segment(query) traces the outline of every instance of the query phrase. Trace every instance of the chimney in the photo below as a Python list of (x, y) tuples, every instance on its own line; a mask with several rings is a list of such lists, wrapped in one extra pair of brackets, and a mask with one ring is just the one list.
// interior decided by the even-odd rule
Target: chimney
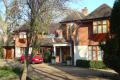
[(84, 16), (87, 16), (88, 15), (88, 11), (87, 7), (84, 7), (81, 11)]

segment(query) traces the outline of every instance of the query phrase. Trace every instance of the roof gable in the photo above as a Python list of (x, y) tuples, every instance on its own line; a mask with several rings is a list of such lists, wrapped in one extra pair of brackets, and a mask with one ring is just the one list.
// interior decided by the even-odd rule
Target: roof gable
[(68, 16), (64, 18), (61, 22), (71, 22), (76, 20), (83, 19), (85, 16), (81, 13), (77, 11), (74, 11), (72, 12), (68, 15), (66, 15)]
[(84, 20), (89, 19), (93, 19), (102, 18), (109, 17), (111, 14), (112, 8), (111, 8), (107, 5), (106, 4), (102, 4), (101, 6), (96, 9), (83, 19), (86, 19)]

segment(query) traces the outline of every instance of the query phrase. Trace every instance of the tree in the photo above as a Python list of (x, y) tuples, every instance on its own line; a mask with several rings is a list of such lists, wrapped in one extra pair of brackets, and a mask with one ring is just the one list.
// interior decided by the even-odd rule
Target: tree
[[(19, 15), (20, 15), (19, 12), (19, 8), (20, 10), (18, 3), (18, 1), (16, 0), (2, 0), (1, 2), (3, 3), (5, 8), (5, 12), (4, 15), (0, 14), (0, 31), (1, 29), (0, 35), (4, 36), (1, 38), (3, 38), (3, 42), (6, 46), (6, 43), (11, 42), (7, 40), (11, 35), (10, 34), (12, 30), (16, 27)], [(5, 17), (2, 17), (3, 16)]]
[(120, 61), (119, 63), (120, 59), (120, 21), (119, 23), (120, 19), (120, 0), (116, 0), (114, 4), (110, 19), (110, 39), (105, 42), (107, 43), (103, 45), (102, 43), (101, 48), (103, 49), (104, 53), (103, 60), (106, 65), (110, 68), (111, 68), (120, 74)]
[[(3, 0), (6, 10), (6, 14), (5, 23), (6, 21), (8, 25), (9, 24), (8, 26), (7, 24), (7, 30), (9, 30), (10, 25), (9, 23), (14, 23), (16, 24), (11, 26), (13, 26), (10, 30), (13, 29), (14, 31), (14, 26), (17, 26), (18, 23), (20, 25), (27, 24), (28, 26), (29, 31), (27, 33), (27, 48), (25, 50), (25, 56), (29, 55), (28, 54), (29, 48), (32, 43), (32, 49), (33, 50), (36, 48), (38, 47), (38, 42), (39, 42), (38, 38), (36, 34), (43, 33), (47, 33), (49, 24), (56, 18), (55, 14), (59, 15), (57, 14), (61, 13), (59, 12), (64, 10), (64, 3), (67, 1), (71, 1), (69, 0), (11, 0), (13, 1), (9, 0)], [(27, 79), (28, 65), (29, 67), (28, 62), (26, 58), (23, 72), (21, 79), (21, 80), (25, 80)], [(32, 53), (31, 56), (33, 53), (33, 51), (32, 50)]]
[[(37, 36), (40, 33), (47, 33), (48, 29), (48, 27), (52, 21), (54, 17), (54, 13), (61, 10), (63, 6), (63, 2), (67, 1), (65, 0), (26, 0), (24, 3), (26, 4), (22, 6), (27, 6), (27, 12), (23, 12), (28, 15), (26, 15), (26, 16), (28, 20), (29, 30), (27, 34), (27, 41), (29, 42), (31, 42), (27, 44), (27, 47), (25, 51), (25, 54), (27, 57), (30, 45), (31, 44), (32, 44), (32, 52), (31, 56), (33, 54), (33, 50), (37, 48), (38, 42), (39, 40)], [(26, 59), (23, 72), (21, 79), (22, 80), (26, 80), (27, 78), (28, 67), (29, 65), (27, 59)]]

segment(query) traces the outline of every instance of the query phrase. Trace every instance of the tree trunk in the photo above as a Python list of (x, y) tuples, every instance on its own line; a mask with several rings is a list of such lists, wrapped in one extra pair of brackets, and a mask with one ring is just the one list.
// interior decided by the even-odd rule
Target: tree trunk
[(27, 80), (28, 74), (28, 70), (29, 62), (28, 58), (29, 60), (28, 56), (29, 48), (29, 44), (28, 44), (26, 49), (25, 50), (25, 55), (24, 53), (25, 58), (23, 71), (21, 78), (21, 80)]
[(25, 60), (24, 65), (24, 67), (23, 72), (21, 78), (21, 80), (27, 80), (27, 76), (28, 72), (27, 74), (28, 70), (27, 62)]

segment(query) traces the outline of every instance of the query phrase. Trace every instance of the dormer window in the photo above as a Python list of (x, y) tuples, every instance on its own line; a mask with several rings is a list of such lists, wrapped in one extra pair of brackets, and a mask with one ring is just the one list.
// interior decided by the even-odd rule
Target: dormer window
[(108, 32), (107, 21), (105, 20), (101, 21), (103, 20), (99, 21), (93, 21), (93, 32), (94, 34), (101, 33), (107, 33)]
[(20, 31), (19, 36), (20, 39), (27, 38), (26, 33), (27, 32), (21, 32)]

